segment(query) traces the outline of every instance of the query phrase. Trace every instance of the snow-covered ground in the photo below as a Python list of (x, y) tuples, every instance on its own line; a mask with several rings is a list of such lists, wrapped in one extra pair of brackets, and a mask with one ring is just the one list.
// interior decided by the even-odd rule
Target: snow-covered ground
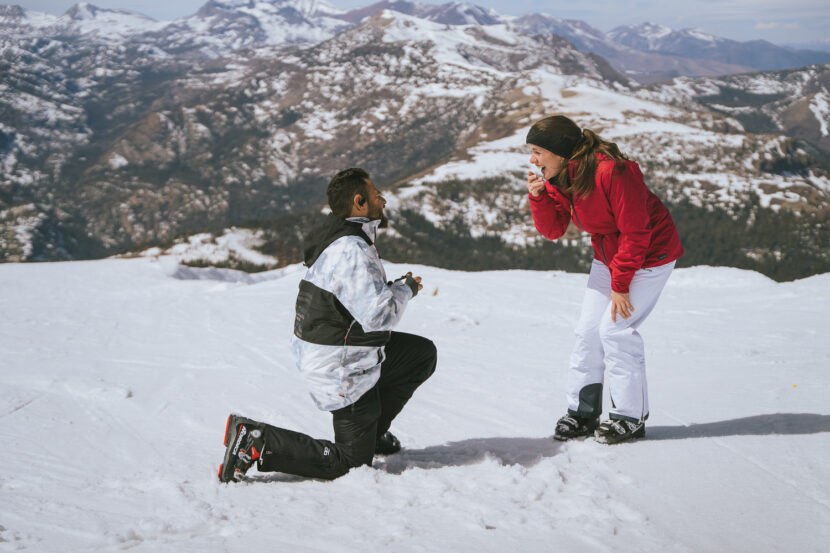
[[(418, 392), (393, 426), (406, 449), (330, 483), (254, 471), (248, 483), (223, 485), (215, 479), (229, 410), (321, 437), (331, 437), (330, 415), (316, 410), (293, 363), (288, 345), (300, 266), (246, 278), (229, 271), (178, 270), (167, 258), (0, 266), (0, 551), (76, 552), (129, 550), (151, 552), (276, 551), (309, 552), (395, 551), (730, 552), (820, 552), (830, 543), (830, 344), (830, 273), (780, 285), (749, 271), (705, 267), (677, 270), (643, 332), (646, 341), (652, 406), (647, 440), (607, 447), (591, 440), (562, 444), (551, 441), (554, 420), (564, 412), (564, 374), (586, 275), (555, 272), (456, 272), (416, 266), (426, 289), (409, 306), (401, 329), (432, 337), (439, 349), (439, 370)], [(387, 272), (395, 277), (411, 267), (392, 265)]]

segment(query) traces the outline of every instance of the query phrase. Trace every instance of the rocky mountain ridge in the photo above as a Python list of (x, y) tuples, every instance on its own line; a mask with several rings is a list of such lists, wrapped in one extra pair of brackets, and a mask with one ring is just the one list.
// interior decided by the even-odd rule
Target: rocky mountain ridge
[[(522, 136), (533, 120), (556, 110), (618, 142), (645, 169), (652, 187), (668, 200), (740, 215), (750, 195), (759, 199), (758, 209), (814, 217), (827, 211), (830, 182), (821, 162), (822, 132), (820, 104), (827, 91), (826, 66), (737, 77), (732, 87), (757, 88), (765, 81), (783, 82), (772, 108), (785, 110), (812, 93), (812, 103), (797, 112), (814, 116), (819, 136), (797, 133), (794, 126), (756, 127), (741, 115), (741, 98), (715, 101), (715, 81), (680, 80), (643, 90), (599, 56), (578, 50), (571, 41), (551, 33), (522, 32), (516, 23), (449, 24), (386, 9), (319, 42), (244, 47), (225, 57), (222, 48), (182, 31), (174, 45), (157, 29), (120, 42), (94, 35), (25, 35), (3, 39), (0, 60), (0, 254), (5, 261), (94, 257), (172, 243), (191, 234), (247, 224), (261, 228), (264, 248), (283, 264), (297, 244), (299, 228), (320, 208), (323, 188), (332, 173), (346, 166), (363, 165), (386, 190), (397, 222), (390, 231), (396, 251), (416, 254), (423, 245), (418, 236), (451, 259), (469, 258), (469, 267), (487, 268), (476, 252), (519, 263), (543, 245), (527, 217), (522, 174), (528, 167)], [(581, 252), (585, 240), (577, 234), (556, 255), (563, 259)], [(239, 5), (214, 2), (200, 17), (223, 17)], [(219, 40), (232, 40), (248, 20), (234, 16)], [(772, 259), (775, 253), (748, 247), (746, 255)], [(346, 14), (324, 13), (320, 17), (341, 22)], [(458, 6), (448, 12), (475, 18)], [(241, 6), (250, 10), (262, 3), (254, 1)]]
[(651, 23), (618, 27), (606, 33), (607, 38), (615, 43), (643, 52), (665, 54), (705, 61), (723, 63), (763, 70), (776, 70), (821, 63), (830, 63), (830, 53), (811, 50), (797, 50), (778, 46), (763, 40), (756, 40), (741, 42), (712, 35), (696, 28), (675, 30), (665, 26)]
[(710, 109), (738, 120), (749, 133), (776, 133), (808, 141), (826, 153), (830, 152), (830, 65), (814, 65), (798, 69), (750, 73), (712, 78), (689, 79), (684, 77), (646, 87), (638, 92), (639, 96), (678, 105), (696, 102)]
[(481, 128), (497, 133), (500, 115), (529, 109), (527, 100), (514, 108), (504, 108), (504, 98), (523, 99), (514, 74), (536, 67), (607, 86), (628, 87), (628, 81), (604, 63), (552, 36), (539, 41), (498, 26), (448, 26), (390, 12), (383, 12), (315, 46), (262, 48), (232, 59), (191, 62), (160, 54), (143, 44), (115, 45), (97, 43), (82, 46), (70, 41), (21, 40), (6, 46), (0, 143), (5, 168), (0, 197), (14, 210), (3, 210), (8, 257), (26, 258), (31, 247), (11, 245), (28, 232), (32, 241), (45, 243), (44, 257), (72, 256), (87, 248), (86, 256), (168, 240), (189, 229), (233, 223), (241, 218), (261, 218), (302, 208), (319, 188), (319, 180), (349, 159), (358, 159), (385, 179), (398, 181), (440, 162), (460, 144), (475, 140)]
[(466, 2), (453, 2), (441, 5), (426, 4), (404, 0), (387, 0), (348, 11), (339, 10), (323, 0), (210, 0), (193, 15), (168, 22), (158, 22), (142, 15), (121, 10), (106, 10), (87, 3), (76, 4), (61, 17), (24, 10), (18, 6), (0, 6), (0, 29), (12, 36), (43, 35), (96, 38), (114, 41), (134, 41), (176, 56), (218, 58), (238, 49), (291, 44), (313, 44), (329, 38), (368, 17), (387, 10), (447, 25), (511, 25), (524, 34), (556, 34), (568, 39), (580, 50), (601, 55), (619, 71), (642, 83), (650, 83), (678, 76), (712, 76), (746, 72), (754, 69), (773, 70), (819, 63), (830, 63), (830, 53), (814, 50), (796, 50), (761, 41), (740, 42), (713, 36), (696, 29), (675, 30), (650, 23), (620, 27), (605, 34), (582, 21), (558, 18), (544, 13), (508, 16)]

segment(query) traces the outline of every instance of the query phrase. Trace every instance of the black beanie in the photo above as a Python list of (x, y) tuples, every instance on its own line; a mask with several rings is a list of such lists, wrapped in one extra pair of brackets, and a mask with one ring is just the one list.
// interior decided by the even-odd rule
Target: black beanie
[(531, 128), (527, 135), (526, 143), (538, 146), (566, 159), (570, 158), (582, 135), (581, 129), (571, 120), (564, 116), (556, 115), (537, 121)]

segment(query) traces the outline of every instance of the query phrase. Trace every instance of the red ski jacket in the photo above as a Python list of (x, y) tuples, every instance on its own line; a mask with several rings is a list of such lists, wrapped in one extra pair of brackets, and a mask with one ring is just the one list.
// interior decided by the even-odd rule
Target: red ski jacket
[[(613, 291), (628, 294), (631, 280), (637, 270), (661, 265), (674, 261), (683, 255), (683, 249), (674, 223), (668, 210), (656, 195), (645, 186), (642, 174), (636, 162), (627, 161), (624, 171), (615, 170), (615, 161), (599, 153), (594, 188), (587, 197), (574, 197), (549, 181), (545, 185), (546, 191), (536, 198), (529, 193), (531, 210), (536, 229), (551, 241), (564, 235), (572, 216), (578, 228), (591, 234), (595, 258), (610, 267)], [(576, 162), (570, 162), (569, 169), (572, 175), (575, 170)]]

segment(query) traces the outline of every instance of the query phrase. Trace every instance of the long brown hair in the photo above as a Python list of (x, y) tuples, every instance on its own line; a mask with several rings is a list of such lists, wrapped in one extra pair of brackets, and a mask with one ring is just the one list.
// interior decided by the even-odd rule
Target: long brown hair
[[(550, 136), (565, 133), (572, 140), (576, 142), (571, 155), (566, 158), (568, 162), (554, 178), (563, 191), (586, 198), (594, 188), (596, 168), (598, 163), (596, 154), (600, 153), (614, 160), (616, 171), (624, 171), (628, 158), (621, 152), (616, 144), (603, 139), (590, 129), (581, 129), (581, 137), (579, 128), (574, 122), (565, 116), (557, 115), (537, 121), (531, 128), (531, 132), (545, 133)], [(569, 170), (570, 162), (576, 162), (573, 174)]]
[[(628, 158), (621, 152), (616, 144), (603, 139), (590, 129), (583, 129), (582, 136), (564, 169), (558, 174), (556, 178), (562, 189), (585, 198), (592, 192), (595, 184), (595, 174), (598, 163), (596, 154), (601, 153), (615, 161), (615, 170), (624, 171)], [(568, 167), (575, 160), (576, 164), (574, 174), (570, 177)]]

